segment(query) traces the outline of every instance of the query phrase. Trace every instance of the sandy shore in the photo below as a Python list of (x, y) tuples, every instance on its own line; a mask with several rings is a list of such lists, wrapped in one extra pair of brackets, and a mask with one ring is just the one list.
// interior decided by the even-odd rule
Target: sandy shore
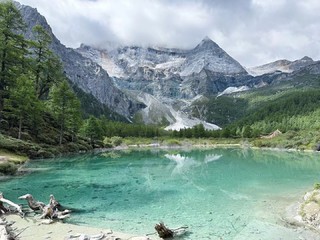
[(39, 220), (32, 216), (23, 218), (17, 215), (6, 215), (5, 217), (8, 222), (15, 222), (12, 228), (17, 228), (16, 233), (19, 234), (19, 238), (23, 240), (52, 240), (75, 239), (73, 240), (82, 239), (87, 239), (85, 238), (80, 238), (82, 233), (83, 234), (91, 236), (97, 236), (103, 234), (105, 235), (104, 240), (117, 240), (115, 239), (124, 240), (145, 240), (150, 239), (154, 240), (159, 239), (156, 235), (148, 236), (136, 236), (128, 234), (123, 233), (115, 232), (109, 229), (105, 229), (82, 226), (65, 223), (57, 222), (50, 224), (44, 224)]

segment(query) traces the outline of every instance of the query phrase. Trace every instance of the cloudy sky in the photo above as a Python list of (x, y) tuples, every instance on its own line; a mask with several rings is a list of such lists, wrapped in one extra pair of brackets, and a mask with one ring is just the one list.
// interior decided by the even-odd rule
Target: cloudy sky
[(61, 42), (69, 47), (77, 47), (82, 43), (101, 46), (105, 45), (108, 41), (131, 45), (159, 46), (168, 47), (193, 48), (207, 35), (228, 53), (246, 67), (254, 66), (281, 59), (295, 60), (307, 55), (316, 60), (320, 60), (320, 0), (314, 0), (53, 0), (20, 0), (20, 3), (37, 8), (40, 13), (46, 17), (54, 32)]

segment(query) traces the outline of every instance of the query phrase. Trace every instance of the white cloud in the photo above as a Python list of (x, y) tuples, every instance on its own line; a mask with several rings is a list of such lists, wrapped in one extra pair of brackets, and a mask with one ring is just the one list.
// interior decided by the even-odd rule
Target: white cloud
[(209, 36), (215, 41), (227, 52), (242, 64), (246, 66), (253, 66), (276, 60), (280, 58), (295, 59), (308, 55), (316, 59), (320, 59), (320, 22), (318, 18), (320, 10), (320, 1), (316, 0), (211, 0), (113, 0), (21, 0), (21, 3), (36, 7), (47, 19), (57, 37), (67, 46), (76, 47), (81, 43), (96, 44), (100, 45), (108, 41), (116, 41), (124, 44), (147, 45), (158, 45), (172, 47), (193, 48), (205, 36)]

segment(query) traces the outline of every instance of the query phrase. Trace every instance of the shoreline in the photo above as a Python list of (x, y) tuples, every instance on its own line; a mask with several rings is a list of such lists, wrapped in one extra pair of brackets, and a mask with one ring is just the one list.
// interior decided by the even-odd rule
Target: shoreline
[[(106, 228), (97, 228), (89, 226), (78, 225), (65, 222), (56, 222), (49, 224), (42, 223), (47, 220), (42, 221), (36, 218), (37, 216), (33, 217), (29, 216), (22, 218), (16, 214), (2, 215), (9, 222), (14, 222), (13, 227), (16, 228), (15, 233), (16, 235), (19, 234), (19, 238), (26, 240), (39, 240), (46, 239), (50, 240), (63, 239), (87, 239), (85, 238), (79, 238), (85, 235), (93, 237), (95, 236), (95, 239), (112, 240), (118, 239), (121, 240), (156, 240), (160, 239), (156, 235), (146, 236), (141, 235), (141, 236), (119, 232), (114, 232), (113, 230)], [(104, 238), (100, 237), (104, 236)]]
[(192, 144), (170, 145), (164, 145), (157, 143), (155, 144), (146, 144), (124, 145), (118, 146), (111, 148), (98, 148), (93, 151), (98, 152), (100, 152), (117, 150), (122, 151), (120, 150), (145, 149), (183, 149), (188, 148), (188, 150), (193, 149), (204, 149), (227, 148), (241, 148), (246, 149), (263, 150), (267, 150), (283, 152), (290, 152), (313, 153), (320, 153), (320, 151), (313, 150), (309, 149), (287, 148), (276, 147), (259, 147), (253, 146), (249, 144), (243, 143), (233, 143), (229, 144), (225, 143), (209, 144)]

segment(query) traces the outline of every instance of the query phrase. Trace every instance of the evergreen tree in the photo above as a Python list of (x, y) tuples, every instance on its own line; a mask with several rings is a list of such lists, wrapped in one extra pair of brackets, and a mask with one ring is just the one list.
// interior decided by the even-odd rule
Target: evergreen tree
[(34, 114), (34, 115), (38, 115), (39, 108), (36, 107), (38, 104), (36, 96), (34, 90), (32, 81), (28, 75), (21, 75), (17, 80), (15, 87), (10, 89), (10, 98), (5, 100), (5, 108), (13, 117), (18, 119), (18, 124), (19, 128), (18, 135), (18, 139), (21, 139), (22, 126), (24, 121), (29, 117)]
[(49, 106), (59, 125), (60, 126), (59, 143), (62, 144), (64, 133), (66, 129), (72, 129), (73, 133), (77, 131), (79, 127), (80, 117), (80, 103), (66, 81), (64, 81), (59, 84), (53, 87), (50, 93), (50, 97)]
[(33, 28), (33, 32), (36, 40), (30, 42), (31, 47), (33, 56), (33, 60), (32, 69), (35, 76), (35, 89), (39, 100), (40, 99), (46, 99), (50, 89), (54, 84), (60, 82), (63, 77), (62, 72), (62, 67), (61, 63), (56, 55), (51, 51), (49, 47), (51, 43), (52, 39), (51, 38), (44, 28), (38, 25)]
[(14, 85), (14, 80), (18, 78), (18, 73), (21, 73), (21, 61), (25, 53), (25, 48), (21, 48), (21, 46), (25, 46), (25, 41), (21, 33), (24, 29), (24, 24), (21, 15), (19, 11), (15, 6), (12, 1), (6, 1), (0, 3), (0, 110), (1, 112), (3, 109), (4, 98), (8, 98), (9, 88)]
[(87, 119), (82, 127), (82, 131), (85, 136), (89, 138), (92, 146), (94, 147), (96, 139), (97, 140), (101, 140), (103, 136), (102, 135), (102, 130), (101, 125), (98, 120), (98, 119), (92, 116), (88, 119)]

